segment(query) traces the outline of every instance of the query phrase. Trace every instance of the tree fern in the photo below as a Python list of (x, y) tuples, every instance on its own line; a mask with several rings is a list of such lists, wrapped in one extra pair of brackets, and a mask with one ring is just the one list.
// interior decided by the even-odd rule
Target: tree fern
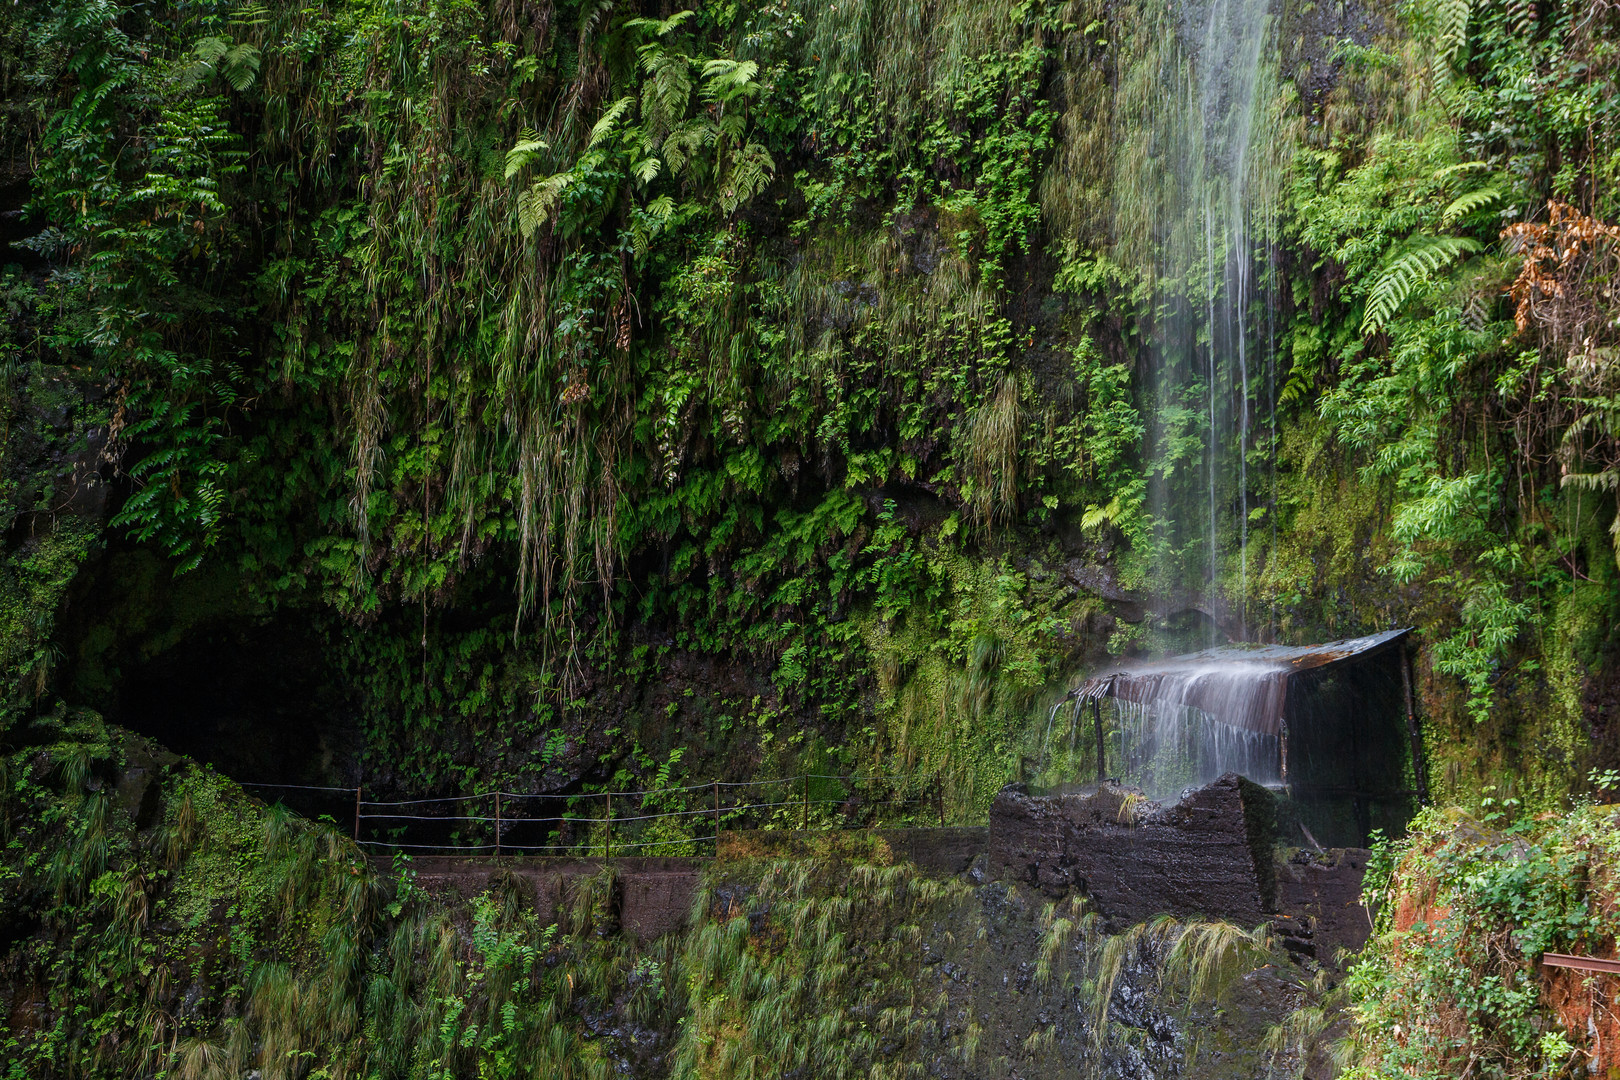
[(1479, 243), (1469, 238), (1418, 236), (1412, 238), (1396, 249), (1397, 253), (1381, 273), (1369, 293), (1361, 328), (1363, 335), (1375, 334), (1382, 329), (1410, 295), (1414, 288), (1443, 266), (1462, 256), (1480, 250)]

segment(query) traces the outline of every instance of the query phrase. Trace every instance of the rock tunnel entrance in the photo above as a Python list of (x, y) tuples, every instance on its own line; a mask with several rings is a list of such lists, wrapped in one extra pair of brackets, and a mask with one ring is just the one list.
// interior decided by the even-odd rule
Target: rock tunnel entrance
[(319, 784), (351, 782), (358, 724), (313, 636), (285, 619), (254, 626), (215, 624), (195, 630), (169, 648), (126, 672), (106, 710), (109, 719), (149, 737), (175, 751), (213, 765), (234, 778), (271, 784)]
[(352, 819), (353, 798), (305, 790), (305, 786), (353, 787), (362, 746), (358, 709), (317, 623), (296, 608), (268, 612), (245, 601), (232, 575), (199, 570), (176, 578), (166, 563), (138, 550), (114, 550), (98, 561), (77, 585), (58, 627), (65, 662), (61, 677), (65, 697), (96, 709), (108, 720), (255, 787), (255, 794), (309, 816), (329, 814), (342, 823)]

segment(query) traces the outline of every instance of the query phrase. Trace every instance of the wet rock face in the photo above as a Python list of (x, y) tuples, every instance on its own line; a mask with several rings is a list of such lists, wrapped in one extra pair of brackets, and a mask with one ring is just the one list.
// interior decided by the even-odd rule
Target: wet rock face
[(1371, 916), (1361, 903), (1362, 884), (1371, 851), (1360, 848), (1343, 848), (1317, 852), (1298, 850), (1278, 866), (1278, 907), (1310, 931), (1307, 940), (1312, 948), (1298, 951), (1330, 964), (1340, 949), (1359, 950), (1365, 943), (1372, 930)]
[(990, 862), (994, 876), (1026, 883), (1055, 898), (1076, 890), (1086, 895), (1102, 917), (1119, 926), (1138, 922), (1159, 914), (1196, 915), (1253, 926), (1276, 908), (1276, 880), (1272, 854), (1275, 832), (1274, 800), (1268, 790), (1229, 773), (1168, 807), (1147, 802), (1132, 792), (1106, 784), (1091, 795), (1031, 796), (1022, 785), (1010, 785), (997, 796), (990, 813)]
[[(1050, 979), (1037, 977), (1044, 936), (1043, 897), (1016, 883), (994, 881), (975, 887), (944, 919), (927, 928), (919, 953), (920, 969), (914, 978), (920, 1000), (937, 996), (944, 1003), (918, 1053), (932, 1080), (980, 1080), (988, 1076), (1020, 1077), (1024, 1080), (1252, 1080), (1272, 1074), (1272, 1062), (1264, 1049), (1265, 1032), (1300, 1004), (1297, 972), (1288, 965), (1266, 964), (1236, 979), (1222, 1000), (1190, 1007), (1165, 992), (1164, 967), (1170, 939), (1145, 938), (1128, 949), (1103, 1010), (1091, 979), (1098, 943), (1078, 933), (1053, 954)], [(964, 1061), (961, 1034), (971, 1028), (981, 1032), (976, 1054)]]

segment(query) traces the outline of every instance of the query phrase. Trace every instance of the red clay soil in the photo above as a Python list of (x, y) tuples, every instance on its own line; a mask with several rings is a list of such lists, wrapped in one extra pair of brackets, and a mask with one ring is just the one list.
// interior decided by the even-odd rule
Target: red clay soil
[[(1607, 974), (1543, 966), (1544, 998), (1564, 1027), (1571, 1043), (1585, 1052), (1589, 1061), (1597, 1064), (1597, 1075), (1620, 1080), (1620, 1018), (1617, 1014), (1616, 998), (1620, 991), (1620, 974)], [(1613, 947), (1589, 954), (1602, 958), (1615, 958)]]

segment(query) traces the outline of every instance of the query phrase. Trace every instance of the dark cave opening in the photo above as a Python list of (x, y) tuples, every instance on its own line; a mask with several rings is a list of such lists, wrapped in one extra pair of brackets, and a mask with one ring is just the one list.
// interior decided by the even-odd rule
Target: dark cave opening
[(361, 739), (358, 715), (317, 636), (291, 616), (261, 622), (218, 619), (195, 627), (163, 651), (125, 664), (103, 711), (107, 719), (147, 737), (173, 751), (212, 766), (270, 804), (278, 801), (308, 817), (329, 816), (346, 829), (353, 820), (353, 795), (348, 791), (322, 791), (318, 788), (353, 788), (359, 770)]

